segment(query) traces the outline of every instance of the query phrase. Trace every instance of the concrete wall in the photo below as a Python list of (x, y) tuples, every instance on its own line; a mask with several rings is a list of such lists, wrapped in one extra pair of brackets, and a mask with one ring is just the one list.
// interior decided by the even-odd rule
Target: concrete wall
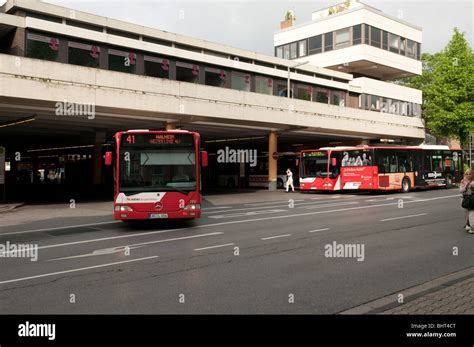
[(292, 125), (306, 127), (310, 130), (343, 134), (351, 134), (375, 138), (391, 137), (424, 139), (424, 129), (421, 119), (393, 115), (388, 116), (376, 112), (266, 95), (187, 83), (70, 65), (27, 58), (20, 58), (20, 65), (16, 56), (0, 55), (0, 95), (6, 97), (55, 102), (59, 101), (78, 102), (94, 102), (97, 108), (112, 108), (119, 114), (130, 114), (134, 111), (154, 113), (159, 117), (165, 115), (169, 117), (203, 117), (217, 123), (224, 123), (230, 120), (247, 124), (273, 123), (276, 127)]
[(355, 87), (354, 90), (362, 94), (368, 94), (380, 96), (388, 98), (392, 98), (397, 100), (410, 102), (422, 105), (422, 91), (420, 90), (402, 86), (392, 83), (377, 80), (364, 77), (354, 79), (354, 80), (349, 83), (351, 87)]

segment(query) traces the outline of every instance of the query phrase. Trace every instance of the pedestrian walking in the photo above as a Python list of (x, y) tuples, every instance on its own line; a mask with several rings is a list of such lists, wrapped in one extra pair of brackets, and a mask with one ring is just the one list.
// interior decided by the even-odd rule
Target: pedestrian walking
[(460, 185), (460, 193), (463, 194), (463, 202), (462, 206), (465, 211), (465, 223), (464, 227), (467, 232), (474, 234), (474, 209), (473, 205), (474, 195), (474, 177), (473, 170), (469, 169), (465, 173)]
[(293, 193), (294, 191), (293, 178), (293, 174), (289, 167), (286, 172), (287, 177), (286, 188), (286, 192), (290, 191), (289, 190), (290, 185), (291, 186)]

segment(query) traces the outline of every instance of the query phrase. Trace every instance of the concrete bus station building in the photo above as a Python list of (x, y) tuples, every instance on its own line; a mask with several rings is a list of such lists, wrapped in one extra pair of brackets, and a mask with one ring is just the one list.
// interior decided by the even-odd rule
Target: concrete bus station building
[[(182, 129), (201, 132), (202, 148), (210, 152), (210, 166), (202, 172), (204, 189), (220, 185), (243, 188), (253, 184), (275, 189), (279, 184), (278, 175), (284, 174), (285, 166), (295, 166), (295, 156), (301, 149), (325, 146), (392, 143), (415, 145), (425, 140), (424, 124), (421, 118), (421, 91), (390, 83), (399, 78), (421, 74), (422, 29), (359, 2), (352, 1), (349, 6), (340, 4), (314, 13), (310, 22), (294, 25), (290, 19), (274, 35), (274, 57), (36, 1), (26, 0), (10, 0), (0, 8), (0, 145), (6, 148), (5, 184), (7, 199), (54, 198), (62, 199), (73, 194), (110, 195), (113, 178), (111, 168), (103, 166), (103, 156), (115, 131), (130, 129)], [(218, 164), (216, 152), (226, 147), (258, 151), (258, 166)]]

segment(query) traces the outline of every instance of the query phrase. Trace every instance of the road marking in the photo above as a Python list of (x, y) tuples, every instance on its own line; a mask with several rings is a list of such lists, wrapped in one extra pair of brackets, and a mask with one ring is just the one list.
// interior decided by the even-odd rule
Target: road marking
[(398, 220), (399, 219), (409, 218), (421, 216), (427, 215), (427, 213), (423, 213), (421, 214), (411, 215), (398, 217), (383, 219), (379, 221), (385, 222), (384, 221)]
[[(373, 205), (350, 207), (346, 208), (311, 212), (301, 213), (289, 215), (284, 215), (268, 217), (264, 217), (251, 219), (232, 221), (208, 224), (204, 224), (186, 228), (180, 228), (146, 232), (128, 235), (115, 236), (111, 237), (79, 241), (67, 243), (50, 245), (38, 247), (38, 249), (50, 248), (63, 246), (104, 241), (125, 238), (141, 236), (147, 236), (151, 235), (183, 230), (189, 231), (193, 229), (214, 227), (226, 225), (255, 222), (266, 220), (292, 218), (313, 215), (334, 213), (339, 212), (343, 212), (381, 207), (399, 205), (395, 202), (393, 203), (389, 203)], [(459, 194), (418, 200), (408, 201), (405, 204), (417, 203), (450, 198), (459, 198)]]
[(194, 249), (194, 251), (199, 251), (204, 250), (217, 248), (221, 247), (232, 246), (235, 244), (233, 243), (227, 243), (229, 244), (225, 244), (213, 246), (206, 247)]
[[(284, 200), (282, 201), (276, 201), (260, 203), (246, 204), (243, 205), (245, 206), (258, 206), (267, 205), (276, 204), (285, 203), (288, 201)], [(303, 199), (296, 199), (292, 201), (296, 201), (306, 201)]]
[[(196, 228), (205, 228), (226, 225), (253, 222), (276, 219), (281, 219), (297, 217), (313, 215), (332, 213), (341, 212), (345, 212), (354, 210), (365, 209), (369, 209), (379, 207), (391, 206), (398, 205), (396, 201), (395, 203), (389, 203), (373, 205), (350, 207), (342, 209), (327, 210), (321, 211), (302, 213), (297, 214), (267, 217), (257, 218), (253, 219), (224, 222), (210, 224), (206, 224), (195, 226), (189, 229)], [(459, 198), (458, 194), (454, 195), (439, 197), (432, 198), (420, 200), (407, 201), (405, 204), (408, 204), (420, 202), (425, 202), (435, 200), (445, 199), (454, 197)]]
[(232, 214), (224, 215), (208, 216), (208, 218), (217, 219), (229, 218), (238, 217), (252, 216), (254, 215), (263, 214), (280, 213), (287, 212), (287, 210), (266, 210), (262, 211), (253, 211), (249, 212)]
[(113, 254), (118, 253), (125, 253), (126, 250), (131, 251), (129, 250), (140, 248), (145, 246), (129, 247), (125, 246), (121, 246), (119, 247), (107, 248), (98, 250), (94, 250), (93, 252), (85, 254), (83, 254), (72, 256), (56, 258), (45, 260), (48, 262), (53, 261), (64, 260), (80, 258), (87, 257), (105, 255)]
[(15, 232), (1, 233), (0, 231), (0, 237), (6, 235), (12, 235), (28, 233), (39, 232), (57, 230), (67, 229), (84, 227), (88, 227), (100, 225), (110, 224), (121, 223), (121, 221), (112, 221), (110, 222), (103, 222), (87, 224), (76, 225), (68, 226), (56, 227), (50, 228), (38, 229), (22, 231)]
[(135, 262), (157, 258), (159, 257), (157, 256), (149, 256), (151, 257), (147, 257), (129, 260), (111, 263), (98, 265), (87, 267), (81, 268), (62, 271), (57, 272), (38, 275), (9, 280), (4, 281), (0, 281), (0, 285), (3, 284), (16, 282), (23, 281), (31, 279), (41, 278), (51, 276), (69, 273), (87, 270), (105, 267), (134, 262)]
[(261, 238), (262, 242), (264, 240), (274, 239), (277, 238), (288, 237), (292, 235), (293, 234), (283, 234), (285, 235), (270, 236), (272, 237)]
[(305, 209), (313, 209), (318, 208), (333, 207), (338, 206), (351, 205), (358, 204), (358, 202), (339, 202), (341, 203), (336, 203), (332, 204), (322, 205), (308, 206), (302, 207)]
[(323, 229), (319, 229), (308, 231), (308, 232), (312, 233), (322, 231), (330, 230), (330, 228), (321, 228)]
[(222, 209), (231, 208), (231, 206), (224, 206), (222, 207), (216, 207), (204, 208), (201, 210), (205, 210), (218, 209)]
[[(133, 235), (127, 235), (107, 238), (86, 240), (72, 242), (68, 243), (56, 244), (49, 245), (37, 247), (38, 250), (41, 249), (55, 248), (60, 247), (88, 243), (101, 241), (113, 239), (121, 239), (119, 238), (138, 236), (139, 234)], [(213, 232), (215, 233), (202, 234), (177, 238), (168, 239), (141, 243), (130, 245), (128, 245), (129, 247), (138, 246), (156, 243), (172, 241), (199, 237), (208, 236), (219, 235), (224, 233), (222, 232)], [(149, 234), (145, 233), (141, 233), (141, 235), (148, 235), (153, 234), (173, 231), (179, 229), (172, 229), (168, 230), (160, 231), (156, 232), (152, 232)], [(0, 256), (5, 256), (13, 251), (8, 251), (10, 252), (5, 252), (0, 254)], [(123, 246), (124, 247), (127, 245)]]

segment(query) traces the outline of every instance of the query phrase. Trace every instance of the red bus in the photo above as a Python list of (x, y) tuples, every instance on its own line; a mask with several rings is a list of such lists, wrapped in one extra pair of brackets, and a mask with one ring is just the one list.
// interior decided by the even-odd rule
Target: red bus
[(115, 179), (114, 212), (115, 219), (124, 221), (142, 219), (186, 219), (199, 218), (201, 214), (201, 166), (207, 166), (207, 152), (200, 151), (200, 137), (198, 133), (180, 130), (164, 131), (140, 130), (130, 130), (116, 133), (114, 137), (115, 141), (115, 152), (106, 152), (106, 165), (111, 165), (115, 157), (114, 175)]
[(456, 182), (460, 182), (463, 174), (462, 149), (451, 149), (447, 146), (395, 146), (391, 147), (373, 146), (358, 146), (354, 147), (328, 147), (315, 150), (302, 150), (300, 157), (300, 191), (371, 190), (395, 190), (406, 192), (413, 188), (449, 187)]

